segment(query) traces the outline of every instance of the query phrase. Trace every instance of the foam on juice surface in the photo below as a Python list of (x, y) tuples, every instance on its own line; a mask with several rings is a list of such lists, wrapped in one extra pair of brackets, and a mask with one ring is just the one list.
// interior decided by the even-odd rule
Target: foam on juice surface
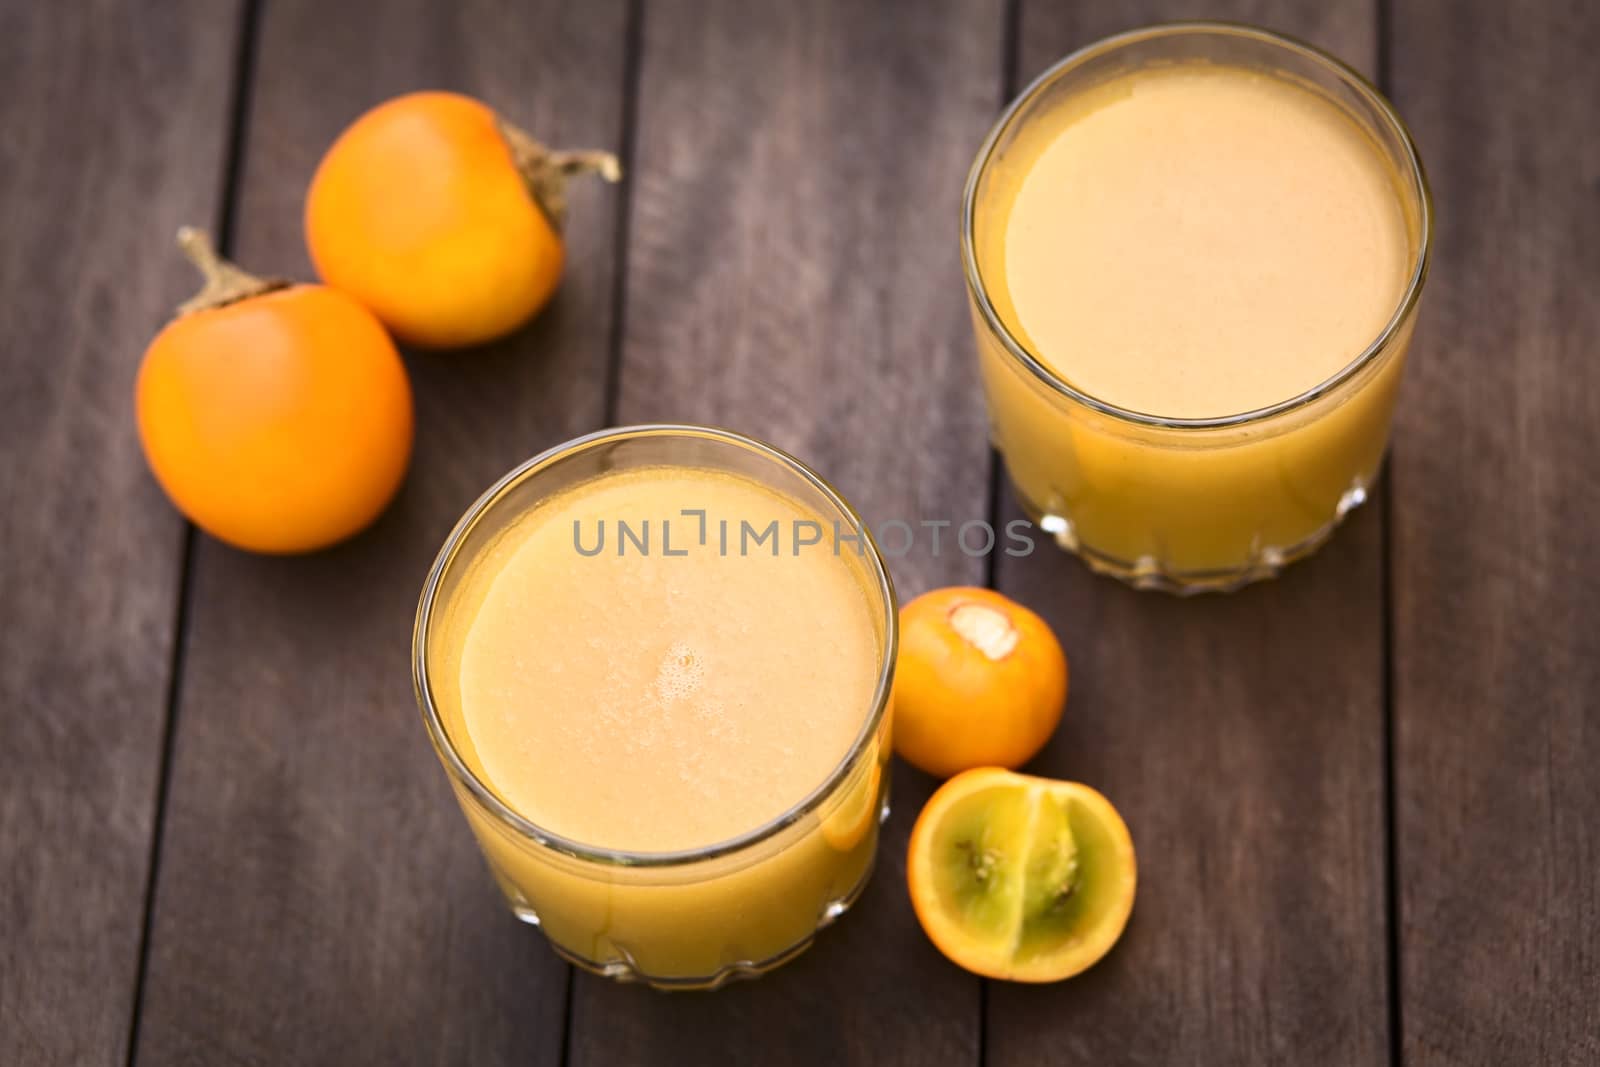
[[(860, 568), (834, 555), (829, 537), (794, 554), (787, 532), (794, 521), (817, 520), (798, 503), (746, 479), (705, 470), (662, 468), (603, 475), (543, 502), (507, 532), (481, 577), (482, 597), (465, 630), (460, 659), (460, 710), (488, 783), (515, 809), (543, 827), (588, 845), (640, 851), (673, 851), (727, 840), (773, 819), (821, 784), (844, 756), (870, 712), (880, 661), (880, 640)], [(765, 546), (740, 555), (737, 535), (723, 556), (715, 528), (721, 518), (762, 528), (775, 519), (785, 533), (777, 557)], [(650, 520), (650, 553), (617, 549), (617, 522), (639, 531)], [(604, 549), (590, 558), (577, 551), (573, 528), (590, 548), (601, 520), (608, 531)], [(711, 528), (705, 546), (698, 543), (698, 520), (680, 515), (683, 508), (705, 509)], [(671, 518), (671, 549), (685, 556), (665, 555), (661, 521)]]
[(1037, 119), (1034, 130), (1009, 153), (1004, 169), (1015, 176), (1006, 217), (1003, 289), (1025, 344), (1060, 377), (1095, 397), (1147, 414), (1171, 417), (1215, 417), (1242, 413), (1292, 398), (1336, 374), (1378, 336), (1400, 302), (1411, 260), (1411, 240), (1392, 172), (1373, 140), (1337, 105), (1318, 93), (1277, 76), (1197, 62), (1126, 73), (1083, 93)]

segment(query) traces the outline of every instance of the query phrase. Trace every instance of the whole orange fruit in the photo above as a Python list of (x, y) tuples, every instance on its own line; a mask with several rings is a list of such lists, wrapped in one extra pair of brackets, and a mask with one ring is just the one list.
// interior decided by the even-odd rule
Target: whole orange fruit
[(264, 282), (216, 258), (204, 236), (186, 229), (179, 239), (207, 276), (207, 287), (156, 336), (145, 353), (136, 384), (136, 414), (141, 443), (153, 473), (176, 507), (206, 532), (241, 549), (269, 553), (297, 553), (324, 547), (360, 531), (382, 511), (403, 480), (413, 440), (412, 394), (405, 367), (378, 319), (348, 296), (327, 287)]
[(1059, 724), (1068, 687), (1068, 666), (1063, 650), (1047, 623), (1030, 610), (987, 588), (951, 587), (928, 592), (906, 604), (900, 612), (900, 637), (894, 692), (894, 748), (906, 761), (929, 773), (943, 778), (979, 766), (1017, 767), (1036, 755)]
[(418, 92), (391, 99), (358, 118), (330, 147), (314, 174), (306, 200), (305, 229), (310, 255), (322, 280), (365, 304), (403, 341), (424, 347), (447, 348), (480, 344), (504, 335), (531, 318), (549, 300), (561, 276), (565, 255), (561, 232), (567, 178), (593, 170), (614, 181), (621, 176), (615, 158), (606, 153), (551, 152), (473, 98), (449, 92)]

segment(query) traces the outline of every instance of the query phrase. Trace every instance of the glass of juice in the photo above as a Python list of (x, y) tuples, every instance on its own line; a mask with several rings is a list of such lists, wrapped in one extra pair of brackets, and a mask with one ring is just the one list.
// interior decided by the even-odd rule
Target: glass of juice
[(1355, 71), (1313, 47), (1261, 29), (1224, 23), (1174, 23), (1129, 32), (1089, 45), (1051, 68), (1009, 105), (978, 154), (965, 189), (962, 248), (993, 438), (1029, 517), (1094, 568), (1141, 587), (1183, 592), (1236, 588), (1313, 551), (1369, 492), (1385, 450), (1395, 397), (1429, 260), (1432, 206), (1418, 151), (1392, 106)]
[(796, 459), (745, 436), (706, 427), (658, 425), (606, 430), (557, 446), (513, 470), (475, 502), (450, 535), (425, 581), (414, 632), (413, 677), (428, 732), (494, 877), (517, 917), (540, 927), (562, 957), (603, 975), (673, 988), (712, 988), (733, 977), (760, 974), (796, 955), (853, 901), (869, 876), (887, 800), (891, 690), (898, 612), (889, 575), (859, 516), (824, 480)]

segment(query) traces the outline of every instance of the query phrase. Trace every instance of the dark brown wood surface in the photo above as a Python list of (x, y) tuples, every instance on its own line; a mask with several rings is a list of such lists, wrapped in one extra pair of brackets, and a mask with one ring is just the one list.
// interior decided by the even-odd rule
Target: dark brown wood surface
[(157, 816), (184, 529), (145, 471), (130, 413), (138, 355), (188, 282), (188, 270), (170, 250), (182, 220), (212, 221), (220, 202), (239, 7), (197, 1), (167, 4), (146, 16), (114, 3), (0, 6), (0, 598), (8, 622), (0, 646), (0, 1064), (107, 1063), (123, 1060), (134, 1014), (144, 930), (145, 896)]
[(1574, 0), (1525, 6), (1465, 5), (1430, 0), (1395, 5), (1392, 86), (1430, 165), (1439, 229), (1420, 354), (1403, 397), (1393, 468), (1393, 655), (1400, 925), (1399, 962), (1404, 1055), (1410, 1063), (1600, 1063), (1600, 562), (1600, 68), (1600, 21), (1592, 5)]
[[(1058, 987), (982, 983), (944, 961), (919, 932), (904, 892), (904, 839), (932, 783), (899, 765), (878, 874), (853, 912), (790, 967), (713, 995), (662, 995), (574, 974), (503, 910), (431, 753), (410, 694), (407, 642), (425, 567), (456, 517), (495, 476), (544, 446), (607, 423), (670, 419), (721, 423), (765, 437), (815, 463), (874, 521), (1015, 517), (1008, 489), (995, 494), (955, 242), (960, 187), (972, 155), (1007, 95), (1069, 49), (1139, 22), (1197, 13), (1163, 0), (1061, 4), (1040, 0), (464, 2), (0, 3), (0, 499), (0, 592), (12, 621), (0, 665), (0, 1064), (1244, 1063), (1585, 1064), (1600, 1062), (1600, 504), (1596, 286), (1600, 284), (1600, 13), (1575, 0), (1529, 6), (1435, 0), (1236, 0), (1206, 10), (1306, 36), (1378, 77), (1412, 123), (1434, 180), (1440, 237), (1383, 491), (1315, 558), (1239, 595), (1183, 601), (1127, 591), (1047, 547), (994, 568), (927, 543), (893, 566), (903, 599), (935, 585), (991, 579), (1054, 623), (1072, 656), (1072, 694), (1063, 727), (1032, 769), (1095, 784), (1123, 808), (1140, 853), (1140, 897), (1126, 938), (1096, 970)], [(418, 403), (417, 450), (406, 488), (377, 526), (342, 547), (298, 560), (250, 557), (185, 531), (141, 467), (129, 401), (138, 353), (190, 282), (169, 241), (177, 223), (234, 221), (226, 243), (249, 268), (309, 278), (299, 214), (314, 162), (348, 120), (393, 93), (436, 86), (474, 92), (552, 142), (616, 149), (630, 168), (624, 188), (578, 190), (561, 295), (528, 331), (478, 352), (408, 356)]]

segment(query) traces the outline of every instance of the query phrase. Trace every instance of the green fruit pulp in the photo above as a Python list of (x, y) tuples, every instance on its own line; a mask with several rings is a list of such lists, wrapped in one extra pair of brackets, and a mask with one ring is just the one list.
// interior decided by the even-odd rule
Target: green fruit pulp
[(933, 879), (942, 907), (959, 918), (968, 935), (1020, 963), (1059, 950), (1092, 929), (1112, 908), (1120, 879), (1116, 866), (1116, 841), (1090, 810), (1070, 797), (1043, 787), (994, 786), (961, 798), (946, 812), (939, 827)]

